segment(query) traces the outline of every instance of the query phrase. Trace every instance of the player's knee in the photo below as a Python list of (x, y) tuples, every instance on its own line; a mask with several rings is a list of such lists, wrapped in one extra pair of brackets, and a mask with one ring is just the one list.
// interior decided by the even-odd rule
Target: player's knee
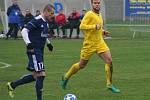
[(113, 59), (109, 58), (104, 61), (108, 64), (112, 64), (112, 60)]
[(87, 63), (79, 63), (79, 65), (80, 69), (86, 68), (85, 67)]
[(43, 71), (39, 72), (33, 72), (33, 76), (36, 80), (37, 78), (38, 77), (45, 77), (46, 75), (47, 74)]
[(81, 69), (85, 68), (88, 62), (88, 60), (85, 60), (81, 59), (79, 63), (79, 65), (80, 69)]

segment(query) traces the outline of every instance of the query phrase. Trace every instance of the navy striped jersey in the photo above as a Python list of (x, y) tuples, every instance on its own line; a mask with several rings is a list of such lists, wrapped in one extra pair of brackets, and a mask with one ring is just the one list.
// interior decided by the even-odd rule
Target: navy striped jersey
[(32, 44), (33, 42), (34, 47), (39, 47), (37, 48), (44, 47), (46, 40), (48, 37), (48, 30), (49, 26), (46, 20), (40, 15), (36, 17), (29, 22), (26, 27), (29, 31), (28, 34), (29, 39), (31, 42)]

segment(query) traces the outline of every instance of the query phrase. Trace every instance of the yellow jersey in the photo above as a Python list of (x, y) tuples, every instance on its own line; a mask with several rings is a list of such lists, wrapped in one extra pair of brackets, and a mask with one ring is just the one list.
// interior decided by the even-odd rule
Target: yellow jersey
[[(88, 11), (90, 12), (87, 12), (82, 20), (80, 25), (80, 29), (83, 30), (84, 39), (83, 43), (83, 47), (81, 49), (81, 56), (80, 54), (81, 59), (88, 60), (89, 60), (91, 56), (95, 53), (99, 54), (100, 53), (104, 52), (109, 51), (109, 48), (103, 39), (103, 21), (101, 13), (99, 14), (96, 13), (92, 11)], [(96, 24), (100, 24), (100, 29), (98, 30), (96, 30)]]
[[(92, 44), (95, 45), (100, 42), (103, 42), (104, 41), (102, 36), (103, 28), (103, 21), (101, 13), (99, 14), (96, 13), (92, 11), (88, 11), (85, 15), (81, 22), (80, 27), (80, 28), (83, 32), (84, 38), (83, 46), (87, 44), (92, 45)], [(100, 24), (100, 29), (98, 30), (96, 30), (96, 24)]]

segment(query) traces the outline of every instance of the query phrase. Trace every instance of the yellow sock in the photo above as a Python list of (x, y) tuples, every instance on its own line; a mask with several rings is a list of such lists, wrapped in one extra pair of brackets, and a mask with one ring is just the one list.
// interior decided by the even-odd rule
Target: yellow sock
[(106, 77), (107, 85), (107, 86), (112, 84), (112, 73), (113, 71), (112, 64), (105, 64)]
[(79, 64), (80, 63), (75, 63), (75, 65), (74, 63), (65, 75), (65, 78), (68, 79), (80, 69)]

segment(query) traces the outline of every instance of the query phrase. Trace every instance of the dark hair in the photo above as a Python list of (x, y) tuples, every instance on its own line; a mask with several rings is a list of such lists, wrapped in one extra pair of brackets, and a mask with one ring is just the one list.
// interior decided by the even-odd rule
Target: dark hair
[(91, 3), (93, 3), (93, 0), (91, 0)]
[(86, 11), (84, 8), (82, 11)]
[(36, 12), (40, 12), (40, 10), (36, 10)]
[(52, 4), (48, 4), (44, 7), (43, 12), (48, 10), (52, 11), (50, 10), (55, 9), (53, 5)]

